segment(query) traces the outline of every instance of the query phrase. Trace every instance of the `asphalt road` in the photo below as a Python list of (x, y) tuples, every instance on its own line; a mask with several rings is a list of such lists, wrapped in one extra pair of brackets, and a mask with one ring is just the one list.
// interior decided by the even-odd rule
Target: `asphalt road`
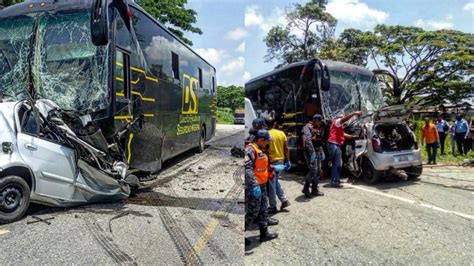
[(474, 168), (448, 167), (438, 166), (424, 169), (424, 173), (419, 181), (386, 181), (369, 187), (362, 182), (344, 183), (344, 188), (340, 189), (325, 187), (327, 181), (323, 181), (322, 191), (325, 196), (306, 200), (301, 193), (303, 180), (301, 174), (285, 174), (281, 182), (291, 202), (288, 212), (277, 213), (274, 217), (280, 220), (280, 225), (270, 227), (272, 231), (279, 233), (278, 239), (260, 244), (258, 240), (258, 231), (247, 231), (245, 235), (253, 240), (253, 244), (246, 248), (245, 264), (340, 264), (344, 265), (361, 264), (396, 264), (429, 265), (438, 264), (471, 265), (474, 261)]
[[(165, 164), (165, 169), (157, 175), (157, 179), (146, 183), (150, 188), (141, 192), (135, 197), (123, 202), (98, 204), (68, 209), (61, 209), (38, 206), (31, 206), (27, 217), (15, 223), (0, 226), (0, 264), (125, 264), (181, 265), (208, 264), (242, 264), (244, 251), (243, 234), (243, 159), (231, 157), (230, 150), (234, 144), (243, 146), (243, 126), (218, 126), (216, 136), (207, 144), (208, 148), (201, 154), (187, 153)], [(35, 220), (32, 215), (44, 219), (55, 218), (46, 222), (26, 224)]]

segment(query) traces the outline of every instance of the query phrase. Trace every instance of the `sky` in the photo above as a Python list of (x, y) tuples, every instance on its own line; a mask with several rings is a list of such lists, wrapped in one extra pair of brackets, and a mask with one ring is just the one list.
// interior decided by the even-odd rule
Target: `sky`
[[(279, 62), (265, 62), (264, 58), (267, 49), (263, 40), (267, 33), (273, 26), (285, 24), (284, 10), (294, 3), (304, 3), (308, 1), (291, 0), (188, 0), (187, 7), (193, 9), (198, 13), (196, 25), (202, 29), (203, 35), (189, 33), (185, 35), (193, 41), (193, 49), (215, 66), (217, 70), (217, 81), (219, 85), (227, 86), (232, 85), (243, 86), (249, 79), (271, 71)], [(338, 20), (336, 28), (336, 36), (347, 28), (354, 28), (366, 31), (371, 30), (378, 24), (413, 26), (421, 27), (426, 30), (453, 29), (465, 32), (474, 33), (474, 0), (329, 0), (326, 10)]]

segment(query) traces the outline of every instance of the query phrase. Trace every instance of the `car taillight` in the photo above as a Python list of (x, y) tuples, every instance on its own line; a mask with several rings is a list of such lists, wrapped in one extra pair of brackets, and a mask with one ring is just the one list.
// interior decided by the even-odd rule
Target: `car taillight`
[(372, 147), (374, 152), (378, 152), (378, 153), (382, 152), (380, 139), (376, 138), (375, 138), (371, 140), (372, 144)]

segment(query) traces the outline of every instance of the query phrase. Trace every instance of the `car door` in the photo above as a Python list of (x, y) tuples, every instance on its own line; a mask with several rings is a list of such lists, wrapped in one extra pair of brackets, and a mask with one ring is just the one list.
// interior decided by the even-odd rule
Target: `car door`
[(34, 134), (23, 132), (18, 132), (17, 137), (18, 150), (24, 160), (33, 172), (35, 176), (35, 183), (34, 192), (39, 195), (57, 199), (71, 199), (75, 190), (76, 167), (74, 150), (65, 146), (46, 139), (43, 139)]

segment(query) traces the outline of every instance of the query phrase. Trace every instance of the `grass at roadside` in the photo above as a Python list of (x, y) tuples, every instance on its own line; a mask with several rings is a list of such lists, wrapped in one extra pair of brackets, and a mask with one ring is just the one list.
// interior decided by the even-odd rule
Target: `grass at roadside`
[(217, 122), (220, 124), (233, 124), (234, 122), (233, 110), (232, 110), (229, 108), (224, 108), (218, 107), (217, 114)]

